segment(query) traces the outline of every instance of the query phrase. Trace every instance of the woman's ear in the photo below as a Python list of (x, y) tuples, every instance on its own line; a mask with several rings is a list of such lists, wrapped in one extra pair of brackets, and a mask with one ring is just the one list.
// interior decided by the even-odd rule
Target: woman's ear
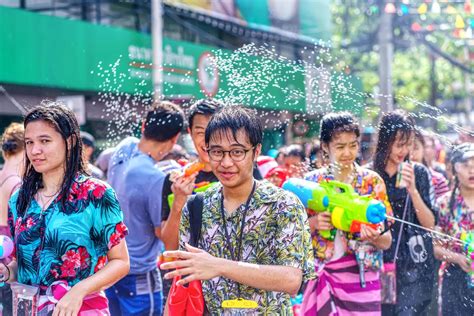
[(73, 147), (76, 146), (78, 140), (75, 134), (73, 134), (67, 138), (66, 143), (69, 150), (72, 150)]
[(328, 156), (329, 158), (329, 147), (327, 143), (321, 143), (322, 156), (327, 158)]

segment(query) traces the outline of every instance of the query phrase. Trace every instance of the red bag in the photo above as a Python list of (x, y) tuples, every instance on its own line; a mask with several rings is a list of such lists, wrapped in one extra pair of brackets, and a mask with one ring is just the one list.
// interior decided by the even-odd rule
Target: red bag
[(172, 316), (203, 316), (205, 307), (201, 283), (200, 281), (191, 281), (186, 287), (181, 285), (177, 285), (176, 282), (182, 278), (180, 276), (176, 276), (173, 280), (172, 286), (169, 293), (168, 307), (169, 315)]

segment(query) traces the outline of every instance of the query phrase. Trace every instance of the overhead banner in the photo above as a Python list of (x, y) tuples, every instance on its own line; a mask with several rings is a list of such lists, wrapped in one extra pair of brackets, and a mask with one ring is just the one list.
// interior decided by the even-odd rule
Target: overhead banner
[[(88, 92), (97, 92), (126, 93), (136, 95), (151, 96), (153, 87), (152, 80), (152, 59), (151, 36), (130, 30), (43, 15), (22, 10), (0, 6), (0, 83), (64, 89), (71, 90), (70, 95), (84, 95)], [(245, 49), (233, 51), (218, 49), (211, 46), (163, 38), (163, 95), (168, 98), (194, 98), (213, 97), (257, 108), (272, 110), (286, 110), (296, 112), (306, 112), (305, 72), (298, 63), (284, 62), (250, 53)], [(332, 97), (337, 100), (337, 94)]]
[(192, 8), (196, 8), (226, 16), (239, 19), (251, 26), (270, 26), (297, 34), (305, 35), (316, 40), (322, 40), (326, 41), (330, 39), (331, 31), (330, 0), (167, 0), (164, 2), (171, 5), (176, 4), (183, 4)]

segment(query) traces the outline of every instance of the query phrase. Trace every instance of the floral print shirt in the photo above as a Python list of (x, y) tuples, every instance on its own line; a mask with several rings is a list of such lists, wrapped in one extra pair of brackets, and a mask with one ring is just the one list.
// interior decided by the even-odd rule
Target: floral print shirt
[[(467, 233), (474, 232), (474, 209), (469, 209), (461, 195), (457, 189), (455, 193), (449, 193), (444, 195), (437, 200), (437, 204), (439, 212), (438, 225), (438, 229), (442, 232), (454, 238), (460, 239), (462, 233)], [(465, 251), (460, 243), (456, 241), (449, 241), (448, 246), (450, 250), (459, 253), (465, 253)], [(453, 206), (453, 210), (452, 213), (449, 207), (452, 194), (456, 194)]]
[[(374, 171), (361, 167), (355, 164), (355, 171), (352, 185), (355, 191), (361, 195), (369, 195), (385, 204), (387, 215), (393, 216), (392, 208), (389, 202), (384, 182), (380, 176)], [(366, 269), (379, 270), (382, 264), (382, 252), (366, 242), (362, 242), (358, 240), (360, 236), (356, 233), (354, 234), (346, 232), (341, 232), (343, 246), (346, 255), (351, 254), (362, 248), (365, 250), (365, 254), (364, 265)], [(333, 258), (335, 246), (334, 242), (321, 237), (317, 230), (312, 233), (312, 239), (314, 251), (314, 255), (316, 260), (316, 265), (322, 267), (324, 263), (328, 262)], [(322, 168), (313, 171), (305, 175), (305, 179), (310, 181), (317, 182), (327, 181), (335, 179), (328, 168)], [(308, 209), (308, 216), (314, 216), (315, 212)]]
[[(308, 280), (315, 277), (313, 254), (311, 250), (311, 239), (307, 217), (304, 207), (296, 196), (265, 181), (257, 181), (256, 188), (250, 202), (243, 231), (242, 244), (242, 262), (264, 265), (276, 265), (300, 268), (303, 274), (303, 280)], [(221, 213), (222, 193), (222, 185), (218, 184), (203, 193), (203, 209), (201, 237), (198, 243), (198, 247), (217, 257), (231, 260), (231, 255), (227, 246)], [(241, 298), (255, 301), (259, 304), (256, 314), (275, 315), (279, 314), (292, 315), (292, 309), (289, 295), (285, 293), (265, 291), (240, 284)], [(203, 292), (207, 308), (211, 315), (218, 315), (223, 313), (221, 305), (224, 300), (234, 299), (238, 298), (238, 287), (236, 282), (222, 277), (218, 277), (207, 281), (202, 282)], [(226, 213), (226, 221), (232, 247), (235, 252), (245, 206), (242, 205), (230, 215)], [(180, 228), (180, 248), (184, 250), (184, 244), (190, 240), (190, 232), (189, 211), (186, 206), (183, 210)]]
[(63, 206), (59, 195), (44, 212), (34, 198), (23, 216), (18, 216), (17, 209), (18, 190), (11, 198), (9, 202), (9, 226), (15, 242), (16, 253), (15, 257), (18, 263), (18, 282), (29, 285), (38, 285), (47, 287), (59, 280), (66, 281), (71, 287), (104, 267), (108, 250), (118, 244), (128, 233), (127, 229), (123, 223), (123, 216), (114, 191), (108, 185), (101, 181), (84, 175), (78, 175), (72, 185), (67, 203)]

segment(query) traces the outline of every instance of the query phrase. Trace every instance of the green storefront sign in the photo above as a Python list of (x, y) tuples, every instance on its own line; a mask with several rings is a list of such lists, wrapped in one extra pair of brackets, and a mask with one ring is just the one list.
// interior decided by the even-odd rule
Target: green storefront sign
[[(151, 63), (152, 61), (151, 36), (129, 30), (99, 25), (73, 20), (68, 20), (0, 6), (0, 82), (12, 84), (38, 86), (84, 91), (108, 91), (119, 93), (150, 95), (152, 91)], [(233, 102), (271, 110), (288, 110), (298, 112), (305, 112), (305, 82), (304, 71), (293, 64), (287, 64), (266, 58), (252, 56), (243, 52), (233, 52), (225, 50), (218, 50), (214, 47), (173, 40), (165, 38), (163, 42), (163, 94), (167, 97), (201, 98), (205, 96), (213, 96)]]

